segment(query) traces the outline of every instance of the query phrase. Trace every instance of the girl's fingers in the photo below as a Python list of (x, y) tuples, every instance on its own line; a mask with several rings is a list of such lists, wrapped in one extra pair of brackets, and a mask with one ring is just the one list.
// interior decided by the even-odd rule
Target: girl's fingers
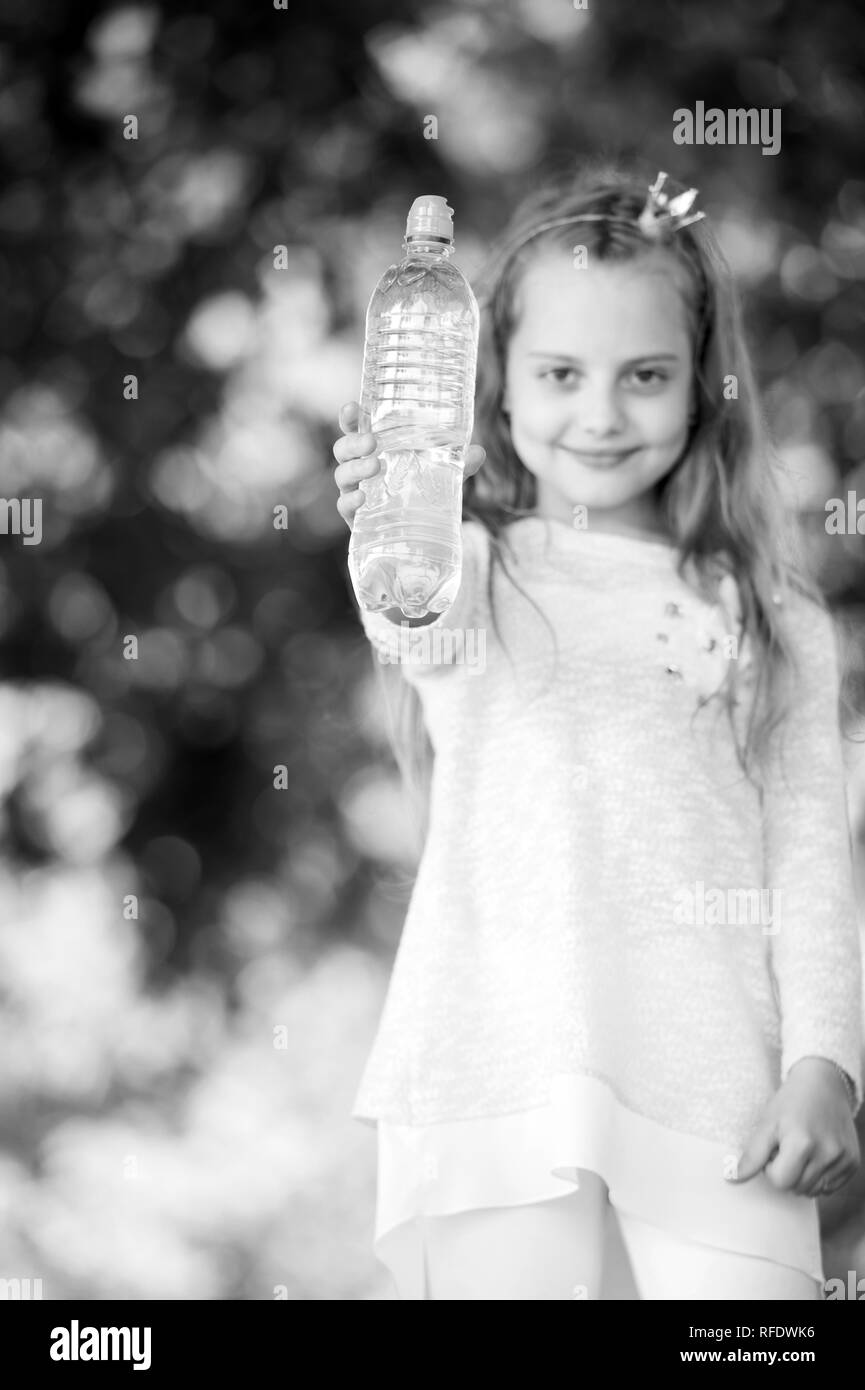
[(341, 492), (345, 489), (356, 489), (361, 478), (378, 471), (378, 460), (374, 458), (375, 467), (368, 467), (370, 456), (375, 455), (377, 447), (375, 437), (371, 432), (360, 434), (356, 432), (359, 413), (358, 402), (347, 402), (339, 410), (338, 423), (344, 434), (336, 440), (332, 452), (338, 466), (334, 471), (334, 479)]
[[(373, 433), (358, 434), (356, 430), (360, 411), (358, 402), (347, 402), (341, 406), (338, 415), (338, 425), (345, 433), (335, 441), (332, 452), (337, 465), (334, 471), (334, 479), (340, 494), (336, 507), (351, 529), (355, 513), (365, 498), (358, 485), (362, 479), (375, 476), (382, 467), (376, 452), (377, 444)], [(464, 478), (472, 476), (485, 463), (486, 453), (481, 445), (470, 445), (465, 453)]]
[(776, 1147), (776, 1127), (772, 1118), (761, 1121), (752, 1133), (745, 1147), (738, 1158), (735, 1176), (727, 1180), (737, 1183), (747, 1181), (761, 1171), (771, 1160)]
[(363, 504), (365, 497), (359, 486), (362, 479), (374, 477), (380, 470), (381, 464), (376, 452), (377, 448), (375, 437), (372, 433), (360, 434), (356, 432), (359, 410), (358, 402), (350, 402), (343, 405), (339, 412), (339, 426), (346, 432), (333, 445), (333, 455), (338, 464), (334, 471), (334, 480), (339, 490), (337, 509), (351, 531), (356, 511)]
[[(815, 1181), (806, 1195), (813, 1196), (828, 1196), (839, 1190), (849, 1181), (852, 1175), (850, 1156), (845, 1153), (818, 1174)], [(814, 1189), (823, 1189), (818, 1191)]]
[(373, 434), (362, 434), (350, 433), (337, 439), (333, 447), (333, 456), (340, 465), (358, 459), (365, 458), (376, 451), (376, 442)]
[(796, 1189), (811, 1159), (814, 1147), (812, 1143), (801, 1136), (794, 1137), (784, 1136), (781, 1141), (777, 1155), (766, 1165), (766, 1173), (773, 1185), (780, 1190)]
[(374, 456), (352, 460), (339, 465), (334, 471), (334, 479), (340, 491), (341, 496), (353, 496), (364, 497), (359, 489), (359, 485), (362, 480), (375, 476), (381, 470), (381, 463), (379, 457)]
[(337, 509), (351, 531), (353, 526), (354, 516), (358, 508), (364, 501), (364, 495), (358, 490), (357, 491), (344, 493), (337, 499)]
[(467, 450), (464, 465), (464, 479), (473, 476), (483, 464), (486, 458), (486, 452), (482, 445), (470, 445)]
[(825, 1179), (829, 1165), (826, 1156), (818, 1151), (811, 1158), (806, 1165), (794, 1188), (796, 1195), (812, 1197), (818, 1195), (816, 1190)]

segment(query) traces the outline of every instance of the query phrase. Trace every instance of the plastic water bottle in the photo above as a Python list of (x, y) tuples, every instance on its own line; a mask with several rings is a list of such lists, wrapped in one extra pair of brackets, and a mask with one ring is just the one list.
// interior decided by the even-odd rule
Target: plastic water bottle
[(479, 319), (477, 302), (467, 279), (453, 262), (453, 211), (442, 196), (428, 195), (415, 199), (407, 219), (403, 259), (386, 270), (372, 295), (367, 314), (358, 432), (375, 434), (381, 471), (359, 484), (365, 498), (355, 514), (348, 556), (349, 572), (361, 609), (372, 612), (398, 608), (409, 619), (444, 613), (456, 597), (461, 577), (461, 525), (464, 458), (472, 434)]

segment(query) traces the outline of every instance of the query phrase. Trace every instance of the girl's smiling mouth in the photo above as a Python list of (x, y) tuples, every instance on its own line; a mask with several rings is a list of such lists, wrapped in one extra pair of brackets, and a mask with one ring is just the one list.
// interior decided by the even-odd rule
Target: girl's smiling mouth
[(578, 450), (561, 446), (571, 455), (586, 466), (600, 469), (612, 467), (621, 462), (635, 452), (636, 448), (624, 450)]

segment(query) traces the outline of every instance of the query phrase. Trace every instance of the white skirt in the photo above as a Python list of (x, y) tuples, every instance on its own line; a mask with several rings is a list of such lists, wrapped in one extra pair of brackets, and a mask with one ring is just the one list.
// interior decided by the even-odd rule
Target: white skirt
[(552, 1079), (548, 1105), (510, 1115), (416, 1126), (377, 1121), (378, 1157), (377, 1203), (373, 1249), (378, 1260), (409, 1289), (408, 1297), (423, 1298), (423, 1249), (418, 1217), (543, 1201), (579, 1188), (579, 1168), (596, 1172), (607, 1186), (611, 1206), (681, 1237), (725, 1250), (766, 1259), (804, 1272), (822, 1285), (823, 1273), (817, 1200), (777, 1190), (762, 1171), (744, 1183), (733, 1183), (723, 1176), (731, 1156), (725, 1145), (674, 1131), (624, 1107), (604, 1082), (590, 1076), (564, 1075)]

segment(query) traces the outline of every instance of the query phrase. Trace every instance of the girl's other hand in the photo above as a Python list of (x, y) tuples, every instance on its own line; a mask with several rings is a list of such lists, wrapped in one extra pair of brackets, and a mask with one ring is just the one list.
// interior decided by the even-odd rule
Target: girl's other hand
[(801, 1196), (818, 1197), (831, 1195), (854, 1176), (860, 1161), (859, 1145), (852, 1112), (844, 1081), (832, 1063), (823, 1058), (807, 1057), (795, 1062), (739, 1157), (737, 1176), (730, 1181), (745, 1182), (764, 1168), (769, 1179), (778, 1190), (791, 1190)]
[[(375, 476), (380, 470), (381, 465), (376, 453), (376, 442), (373, 434), (357, 434), (359, 407), (358, 402), (349, 402), (342, 406), (339, 413), (338, 424), (344, 432), (334, 444), (333, 453), (338, 465), (334, 471), (334, 478), (340, 493), (336, 506), (351, 531), (355, 514), (365, 498), (359, 487), (361, 479)], [(484, 447), (471, 444), (466, 453), (463, 481), (478, 471), (486, 457)]]

